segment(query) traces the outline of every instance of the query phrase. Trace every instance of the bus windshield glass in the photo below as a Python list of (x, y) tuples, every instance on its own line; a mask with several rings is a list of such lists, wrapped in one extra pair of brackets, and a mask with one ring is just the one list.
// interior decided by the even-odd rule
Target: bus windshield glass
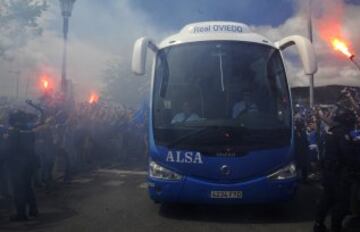
[(288, 90), (283, 62), (279, 51), (273, 47), (255, 43), (228, 41), (209, 41), (207, 42), (197, 42), (173, 46), (160, 50), (157, 54), (153, 94), (153, 122), (155, 142), (160, 145), (188, 149), (204, 150), (209, 153), (222, 151), (245, 152), (258, 148), (283, 146), (290, 143), (291, 125), (291, 110)]

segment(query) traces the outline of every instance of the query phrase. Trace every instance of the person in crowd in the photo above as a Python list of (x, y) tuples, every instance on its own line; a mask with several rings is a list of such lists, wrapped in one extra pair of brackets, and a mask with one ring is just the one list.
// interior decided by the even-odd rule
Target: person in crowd
[(320, 157), (320, 151), (319, 144), (321, 144), (319, 133), (320, 128), (318, 125), (318, 120), (316, 116), (312, 115), (307, 125), (307, 138), (309, 146), (308, 147), (308, 158), (307, 165), (309, 169), (309, 179), (313, 180), (318, 179), (319, 175), (316, 175), (318, 170), (319, 170), (319, 166), (321, 158)]
[(34, 130), (36, 134), (36, 138), (35, 149), (36, 153), (40, 158), (41, 163), (39, 176), (37, 181), (38, 186), (44, 184), (46, 189), (49, 190), (51, 183), (53, 179), (53, 169), (55, 164), (56, 152), (54, 141), (52, 128), (54, 123), (54, 117), (48, 117), (45, 121), (44, 125), (40, 126)]
[(310, 154), (309, 156), (311, 159), (312, 160), (318, 159), (318, 154), (319, 150), (318, 145), (318, 137), (317, 128), (316, 119), (312, 118), (311, 121), (308, 122), (307, 127), (307, 137), (309, 145), (309, 150)]
[(351, 132), (351, 136), (354, 141), (360, 142), (360, 118), (358, 117), (356, 121), (356, 124), (354, 128)]
[(327, 231), (325, 224), (326, 215), (331, 211), (331, 232), (338, 232), (342, 231), (343, 227), (342, 223), (349, 209), (352, 184), (349, 177), (349, 173), (360, 168), (355, 160), (354, 155), (356, 154), (353, 141), (350, 136), (350, 133), (354, 126), (356, 119), (354, 113), (350, 110), (339, 106), (333, 119), (335, 124), (330, 130), (330, 134), (327, 134), (325, 141), (325, 150), (323, 166), (323, 179), (322, 183), (324, 189), (318, 206), (314, 228), (314, 232), (323, 232)]
[(7, 158), (6, 149), (6, 143), (5, 143), (7, 136), (7, 129), (4, 124), (0, 122), (0, 196), (1, 196), (6, 199), (10, 199), (10, 193), (8, 177), (8, 170), (6, 164), (6, 156)]
[(235, 103), (232, 110), (232, 118), (235, 119), (246, 113), (258, 112), (258, 107), (253, 101), (251, 97), (251, 92), (247, 90), (242, 93), (242, 97), (241, 101)]
[(32, 182), (36, 169), (39, 165), (39, 162), (35, 154), (35, 134), (33, 130), (43, 123), (43, 116), (38, 122), (34, 122), (36, 116), (22, 111), (17, 111), (10, 114), (9, 119), (9, 123), (11, 127), (8, 132), (9, 135), (7, 139), (7, 151), (8, 156), (7, 161), (9, 166), (11, 183), (12, 185), (16, 211), (15, 215), (11, 217), (11, 220), (16, 221), (23, 221), (28, 219), (28, 216), (35, 217), (39, 215), (35, 194), (33, 189)]
[(77, 152), (76, 149), (75, 143), (77, 135), (77, 122), (78, 122), (76, 114), (71, 114), (63, 126), (64, 128), (61, 141), (61, 145), (62, 151), (65, 157), (65, 169), (64, 180), (67, 184), (71, 179), (71, 178), (75, 172), (79, 169), (79, 157)]
[(295, 148), (294, 150), (296, 163), (299, 170), (300, 170), (302, 181), (305, 182), (307, 181), (308, 173), (308, 142), (306, 132), (306, 127), (305, 123), (302, 119), (302, 118), (298, 117), (295, 121)]
[[(353, 176), (354, 184), (352, 190), (352, 197), (351, 201), (352, 203), (352, 207), (351, 209), (355, 216), (356, 214), (358, 219), (360, 222), (360, 166), (359, 169), (357, 173), (355, 171)], [(351, 131), (350, 135), (355, 145), (355, 152), (357, 161), (354, 162), (360, 162), (360, 117), (357, 116), (356, 123), (354, 130)]]

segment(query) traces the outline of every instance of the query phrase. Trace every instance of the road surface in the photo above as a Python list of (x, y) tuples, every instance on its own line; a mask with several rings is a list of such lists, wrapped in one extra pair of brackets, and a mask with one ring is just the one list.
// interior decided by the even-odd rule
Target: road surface
[(64, 232), (79, 231), (93, 232), (138, 231), (156, 231), (161, 232), (194, 231), (219, 232), (224, 231), (265, 232), (298, 232), (311, 231), (316, 203), (320, 190), (314, 186), (308, 185), (301, 186), (297, 198), (292, 202), (281, 207), (269, 206), (199, 206), (163, 205), (155, 204), (147, 197), (146, 173), (142, 171), (114, 169), (100, 169), (77, 177), (69, 185), (59, 184), (51, 193), (39, 192), (39, 202), (41, 215), (38, 219), (29, 221), (25, 223), (11, 223), (4, 219), (0, 220), (0, 231), (23, 231)]

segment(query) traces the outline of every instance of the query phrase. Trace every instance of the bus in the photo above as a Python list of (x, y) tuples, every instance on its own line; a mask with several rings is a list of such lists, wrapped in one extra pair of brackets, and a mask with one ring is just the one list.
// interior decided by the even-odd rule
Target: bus
[(297, 187), (297, 172), (293, 152), (294, 135), (291, 97), (281, 50), (294, 45), (297, 49), (305, 74), (312, 75), (318, 70), (314, 50), (310, 41), (302, 36), (295, 35), (284, 38), (274, 43), (265, 37), (254, 32), (246, 25), (242, 23), (221, 21), (209, 21), (186, 25), (180, 32), (165, 39), (157, 45), (151, 38), (143, 37), (135, 41), (132, 60), (132, 71), (138, 75), (144, 75), (146, 70), (147, 50), (152, 50), (153, 57), (149, 121), (149, 142), (148, 187), (150, 198), (157, 203), (241, 204), (246, 203), (269, 203), (289, 200), (295, 195)]

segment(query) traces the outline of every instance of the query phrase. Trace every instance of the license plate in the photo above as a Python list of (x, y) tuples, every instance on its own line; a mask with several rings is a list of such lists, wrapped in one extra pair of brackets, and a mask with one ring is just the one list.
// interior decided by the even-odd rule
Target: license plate
[(212, 198), (229, 199), (242, 199), (243, 197), (243, 192), (241, 191), (211, 191), (210, 193), (210, 197)]

